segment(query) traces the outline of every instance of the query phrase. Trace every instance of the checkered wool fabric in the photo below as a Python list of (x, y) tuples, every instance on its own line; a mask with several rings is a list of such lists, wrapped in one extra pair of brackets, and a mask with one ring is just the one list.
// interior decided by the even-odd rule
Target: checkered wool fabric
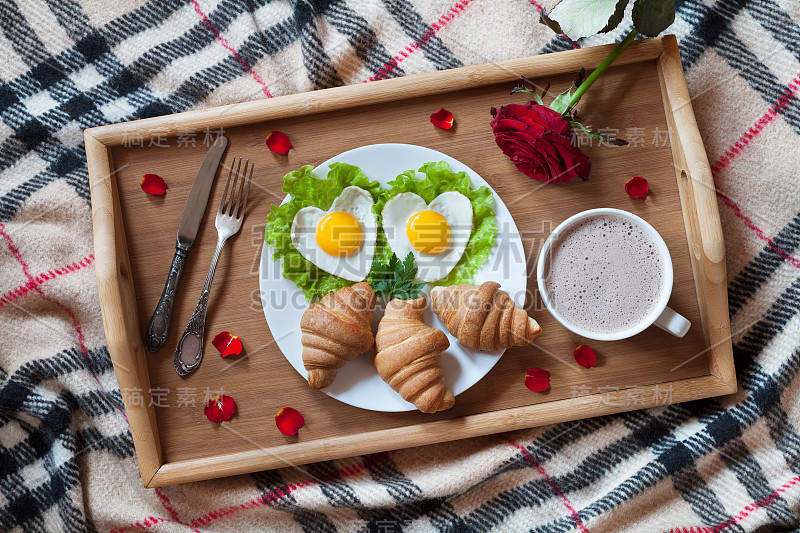
[(787, 531), (800, 527), (800, 376), (800, 104), (800, 6), (795, 0), (679, 0), (672, 33), (677, 33), (695, 111), (716, 178), (727, 248), (731, 316), (740, 392), (732, 396), (445, 444), (153, 490), (141, 487), (133, 446), (104, 339), (93, 268), (92, 230), (82, 130), (93, 126), (197, 108), (592, 45), (619, 39), (625, 30), (573, 44), (537, 23), (540, 5), (533, 0), (187, 0), (1, 0), (0, 5), (0, 445), (0, 531), (156, 531), (487, 531)]

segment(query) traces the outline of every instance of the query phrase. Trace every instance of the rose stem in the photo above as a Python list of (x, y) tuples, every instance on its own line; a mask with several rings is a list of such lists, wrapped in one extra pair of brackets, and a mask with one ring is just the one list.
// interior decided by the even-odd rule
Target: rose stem
[(631, 33), (626, 36), (624, 40), (619, 43), (603, 61), (583, 82), (575, 91), (569, 101), (566, 109), (563, 115), (568, 117), (569, 113), (581, 97), (589, 88), (605, 71), (616, 59), (621, 53), (635, 38), (639, 34), (635, 28)]

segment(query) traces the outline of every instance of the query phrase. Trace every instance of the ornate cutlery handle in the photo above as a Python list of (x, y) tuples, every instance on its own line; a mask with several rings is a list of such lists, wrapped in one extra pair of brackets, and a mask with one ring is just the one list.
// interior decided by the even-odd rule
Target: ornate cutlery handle
[(178, 284), (189, 248), (188, 246), (177, 245), (176, 250), (162, 294), (150, 321), (146, 334), (146, 344), (150, 352), (157, 352), (165, 343), (169, 332), (172, 313), (172, 307), (176, 293)]
[(206, 312), (212, 283), (218, 259), (226, 241), (221, 239), (218, 243), (200, 297), (190, 320), (177, 345), (174, 357), (174, 366), (177, 373), (182, 376), (187, 375), (197, 369), (203, 357), (204, 335)]

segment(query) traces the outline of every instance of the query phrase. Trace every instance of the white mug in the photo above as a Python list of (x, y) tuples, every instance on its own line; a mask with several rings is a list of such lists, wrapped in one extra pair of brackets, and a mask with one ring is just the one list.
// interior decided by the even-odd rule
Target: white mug
[[(579, 335), (593, 340), (610, 341), (628, 338), (639, 333), (651, 325), (655, 325), (677, 337), (683, 337), (688, 331), (691, 325), (690, 321), (667, 306), (673, 287), (673, 268), (669, 251), (662, 237), (652, 226), (641, 218), (627, 211), (611, 208), (600, 208), (584, 211), (570, 217), (556, 227), (544, 243), (538, 257), (537, 279), (540, 295), (545, 305), (553, 317), (566, 328)], [(651, 237), (657, 248), (663, 263), (663, 272), (661, 292), (655, 306), (646, 317), (639, 322), (624, 330), (608, 333), (593, 332), (569, 322), (559, 312), (552, 303), (545, 286), (544, 271), (545, 262), (555, 238), (577, 223), (587, 218), (604, 215), (620, 217), (639, 226)]]

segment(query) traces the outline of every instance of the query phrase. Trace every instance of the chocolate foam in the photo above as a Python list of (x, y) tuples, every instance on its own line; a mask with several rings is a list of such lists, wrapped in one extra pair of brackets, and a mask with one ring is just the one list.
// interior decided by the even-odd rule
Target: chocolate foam
[(568, 322), (587, 330), (598, 333), (614, 333), (626, 330), (642, 322), (656, 306), (663, 289), (664, 263), (656, 243), (643, 227), (616, 215), (599, 215), (579, 221), (554, 239), (544, 269), (546, 291), (553, 305)]

